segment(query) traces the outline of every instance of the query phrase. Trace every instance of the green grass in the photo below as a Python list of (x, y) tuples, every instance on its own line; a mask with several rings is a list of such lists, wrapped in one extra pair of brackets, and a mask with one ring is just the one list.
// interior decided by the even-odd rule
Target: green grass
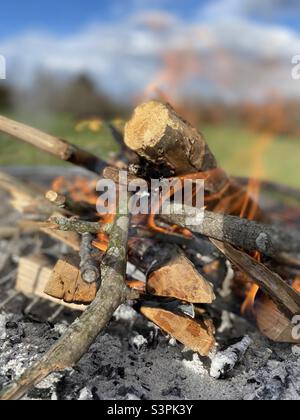
[[(300, 139), (289, 137), (280, 137), (274, 138), (267, 149), (259, 152), (259, 148), (261, 143), (259, 134), (244, 129), (238, 126), (204, 126), (202, 129), (212, 150), (220, 163), (230, 174), (238, 176), (259, 176), (265, 179), (300, 188), (299, 166), (300, 162)], [(66, 139), (89, 150), (105, 159), (109, 157), (109, 153), (117, 151), (118, 147), (107, 129), (103, 128), (101, 132), (95, 133), (86, 130), (79, 132), (75, 131), (76, 121), (69, 116), (64, 116), (48, 118), (38, 116), (14, 115), (13, 118), (32, 125), (45, 131)], [(0, 165), (31, 165), (62, 164), (58, 160), (36, 150), (32, 147), (11, 138), (0, 135)]]
[[(104, 126), (100, 132), (95, 133), (87, 129), (78, 133), (75, 128), (77, 123), (75, 119), (69, 116), (64, 116), (48, 118), (33, 116), (17, 115), (19, 116), (8, 116), (24, 123), (29, 124), (46, 132), (67, 140), (92, 152), (104, 159), (108, 158), (110, 154), (118, 150), (118, 146), (112, 137), (108, 129)], [(59, 165), (64, 164), (59, 160), (50, 156), (43, 152), (39, 151), (35, 148), (12, 138), (0, 134), (0, 165)]]
[(236, 176), (257, 177), (287, 185), (300, 188), (300, 139), (284, 136), (274, 137), (264, 150), (262, 146), (262, 135), (239, 127), (217, 127), (201, 127), (212, 150), (220, 163), (229, 173)]

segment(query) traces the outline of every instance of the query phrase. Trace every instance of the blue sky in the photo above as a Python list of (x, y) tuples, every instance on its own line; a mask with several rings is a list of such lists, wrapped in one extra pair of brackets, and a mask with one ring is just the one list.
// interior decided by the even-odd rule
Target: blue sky
[(144, 0), (56, 0), (47, 1), (29, 0), (24, 1), (16, 0), (11, 0), (1, 3), (0, 23), (0, 36), (5, 37), (20, 33), (29, 30), (44, 30), (59, 34), (71, 33), (93, 22), (111, 22), (124, 19), (133, 13), (147, 9), (156, 9), (165, 10), (183, 17), (189, 19), (193, 16), (193, 12), (201, 6), (207, 4), (206, 0), (177, 0), (172, 1), (166, 0), (154, 0), (150, 1)]
[(206, 12), (209, 7), (212, 11), (211, 15), (224, 13), (233, 14), (246, 14), (248, 18), (267, 24), (276, 23), (299, 30), (300, 23), (300, 11), (299, 0), (177, 0), (50, 0), (41, 1), (35, 0), (11, 0), (2, 2), (0, 12), (0, 35), (1, 39), (30, 30), (42, 30), (57, 34), (70, 34), (91, 23), (111, 22), (121, 20), (139, 11), (153, 9), (167, 11), (187, 21), (201, 18), (205, 20), (209, 17)]
[(7, 60), (8, 77), (7, 82), (27, 86), (33, 83), (37, 74), (43, 71), (56, 77), (73, 77), (81, 73), (89, 74), (101, 87), (120, 98), (130, 94), (139, 96), (149, 84), (158, 83), (158, 88), (169, 92), (173, 89), (166, 81), (166, 74), (175, 70), (169, 68), (172, 61), (179, 69), (182, 88), (191, 90), (200, 96), (209, 94), (230, 100), (242, 97), (262, 97), (274, 92), (285, 95), (300, 95), (291, 76), (291, 61), (293, 56), (300, 54), (300, 0), (50, 0), (7, 0), (3, 0), (0, 9), (0, 52)]

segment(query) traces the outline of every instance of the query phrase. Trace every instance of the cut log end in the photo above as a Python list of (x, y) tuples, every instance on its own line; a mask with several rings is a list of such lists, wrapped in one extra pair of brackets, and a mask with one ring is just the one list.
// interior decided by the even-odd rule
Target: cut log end
[(215, 345), (215, 340), (214, 335), (215, 331), (214, 326), (212, 321), (207, 319), (200, 321), (195, 320), (188, 317), (173, 313), (164, 309), (143, 306), (141, 309), (141, 313), (168, 334), (169, 334), (190, 349), (198, 353), (202, 356), (208, 356), (214, 347)]
[(128, 147), (146, 159), (154, 164), (160, 164), (172, 170), (177, 174), (185, 174), (198, 172), (216, 168), (217, 165), (214, 157), (207, 147), (204, 137), (194, 128), (180, 117), (169, 104), (165, 104), (157, 101), (150, 101), (137, 107), (132, 118), (127, 124), (125, 128), (125, 142)]
[(166, 264), (151, 273), (147, 282), (147, 291), (153, 295), (167, 297), (174, 297), (178, 299), (193, 303), (211, 304), (215, 299), (215, 297), (212, 285), (202, 276), (198, 272), (194, 266), (185, 256), (182, 252), (174, 252), (174, 257)]

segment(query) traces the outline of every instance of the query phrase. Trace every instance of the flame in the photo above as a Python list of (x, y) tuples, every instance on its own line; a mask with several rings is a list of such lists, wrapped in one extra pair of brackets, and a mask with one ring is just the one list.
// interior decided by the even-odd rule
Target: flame
[(300, 292), (300, 276), (297, 276), (293, 283), (292, 287), (297, 291)]
[[(261, 187), (261, 181), (257, 178), (262, 178), (264, 175), (263, 155), (271, 145), (274, 139), (274, 135), (270, 133), (266, 133), (260, 136), (253, 146), (250, 154), (253, 164), (252, 168), (253, 176), (249, 181), (245, 196), (244, 202), (240, 213), (240, 217), (249, 219), (250, 220), (255, 220), (257, 216), (259, 199)], [(241, 310), (241, 314), (252, 313), (252, 315), (256, 296), (260, 289), (256, 284), (252, 284), (248, 293), (242, 305)], [(259, 252), (255, 252), (253, 256), (257, 261), (261, 262), (261, 255)], [(252, 282), (252, 279), (248, 278), (247, 281)]]

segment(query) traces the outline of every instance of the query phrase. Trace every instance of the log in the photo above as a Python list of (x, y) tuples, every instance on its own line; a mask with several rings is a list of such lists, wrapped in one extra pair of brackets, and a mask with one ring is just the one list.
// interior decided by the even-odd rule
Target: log
[(64, 161), (69, 162), (82, 167), (98, 174), (107, 166), (106, 162), (100, 159), (94, 155), (69, 143), (66, 141), (33, 128), (29, 126), (12, 120), (2, 116), (0, 116), (0, 132), (7, 134), (44, 151)]
[[(189, 229), (194, 233), (197, 233), (223, 242), (227, 242), (236, 247), (241, 248), (247, 251), (259, 251), (264, 254), (271, 257), (279, 257), (283, 253), (300, 254), (300, 236), (298, 232), (285, 229), (281, 227), (264, 224), (234, 216), (224, 215), (206, 211), (194, 209), (187, 206), (184, 208), (176, 205), (170, 206), (166, 209), (166, 215), (162, 215), (161, 218), (171, 224), (175, 224), (181, 227)], [(196, 225), (189, 225), (188, 221), (194, 212), (196, 220), (200, 222)]]
[(155, 101), (151, 101), (138, 106), (135, 110), (132, 119), (126, 124), (125, 131), (125, 142), (128, 147), (139, 155), (155, 165), (158, 164), (169, 170), (170, 175), (174, 173), (178, 175), (210, 170), (217, 167), (217, 162), (208, 147), (202, 134), (201, 134), (187, 122), (177, 115), (170, 105)]
[(142, 314), (152, 322), (157, 325), (165, 332), (173, 337), (188, 348), (198, 353), (202, 356), (208, 356), (214, 347), (215, 345), (215, 340), (214, 336), (215, 330), (212, 321), (207, 319), (199, 320), (195, 320), (188, 317), (171, 312), (167, 310), (154, 307), (142, 306), (140, 310)]
[(52, 296), (48, 295), (45, 291), (46, 286), (53, 276), (54, 262), (44, 255), (37, 254), (27, 257), (21, 257), (19, 263), (17, 279), (15, 287), (17, 291), (22, 293), (30, 297), (39, 297), (43, 299), (48, 300), (57, 304), (62, 305), (72, 310), (80, 311), (84, 311), (86, 307), (83, 305), (75, 304), (70, 300), (67, 302), (62, 301), (59, 295), (52, 294)]
[(265, 266), (247, 254), (234, 248), (232, 245), (223, 243), (216, 240), (212, 240), (213, 244), (230, 260), (232, 264), (238, 268), (257, 284), (267, 296), (269, 296), (278, 307), (282, 310), (285, 315), (291, 319), (294, 316), (300, 314), (300, 294), (286, 283), (278, 274), (274, 273)]
[(129, 220), (129, 216), (118, 213), (111, 231), (110, 242), (107, 253), (101, 264), (101, 271), (102, 283), (95, 300), (93, 302), (80, 318), (73, 323), (65, 333), (45, 355), (31, 367), (26, 370), (21, 376), (5, 388), (0, 394), (0, 400), (14, 400), (22, 398), (31, 388), (51, 373), (57, 371), (62, 371), (75, 365), (88, 350), (99, 334), (104, 329), (118, 307), (128, 299), (134, 299), (138, 297), (138, 293), (128, 289), (124, 280), (126, 271), (127, 247)]
[[(208, 210), (214, 210), (218, 212), (236, 215), (246, 215), (255, 213), (256, 220), (264, 220), (265, 216), (260, 210), (256, 202), (247, 194), (245, 189), (233, 178), (228, 176), (224, 170), (218, 166), (217, 162), (206, 142), (204, 136), (178, 115), (170, 105), (155, 101), (151, 101), (137, 107), (131, 119), (125, 127), (125, 142), (129, 148), (137, 153), (142, 159), (142, 169), (146, 163), (156, 170), (157, 177), (177, 177), (191, 179), (205, 179), (205, 190), (208, 194), (206, 206)], [(150, 171), (149, 177), (155, 178)]]
[(66, 303), (73, 303), (83, 305), (89, 304), (95, 299), (98, 288), (96, 283), (89, 284), (82, 280), (79, 265), (79, 258), (73, 255), (68, 255), (57, 262), (46, 285), (43, 292), (47, 295), (63, 301)]
[(253, 308), (253, 312), (255, 316), (257, 326), (263, 335), (267, 337), (274, 342), (285, 343), (300, 344), (300, 340), (295, 338), (293, 335), (293, 331), (295, 326), (290, 318), (286, 316), (270, 298), (260, 291), (259, 291), (256, 297)]
[(183, 252), (179, 247), (175, 246), (167, 261), (164, 261), (160, 268), (155, 267), (155, 270), (150, 273), (147, 282), (147, 292), (152, 295), (164, 297), (172, 297), (192, 303), (196, 303), (211, 304), (215, 298), (212, 285), (198, 272), (194, 266), (186, 257)]

